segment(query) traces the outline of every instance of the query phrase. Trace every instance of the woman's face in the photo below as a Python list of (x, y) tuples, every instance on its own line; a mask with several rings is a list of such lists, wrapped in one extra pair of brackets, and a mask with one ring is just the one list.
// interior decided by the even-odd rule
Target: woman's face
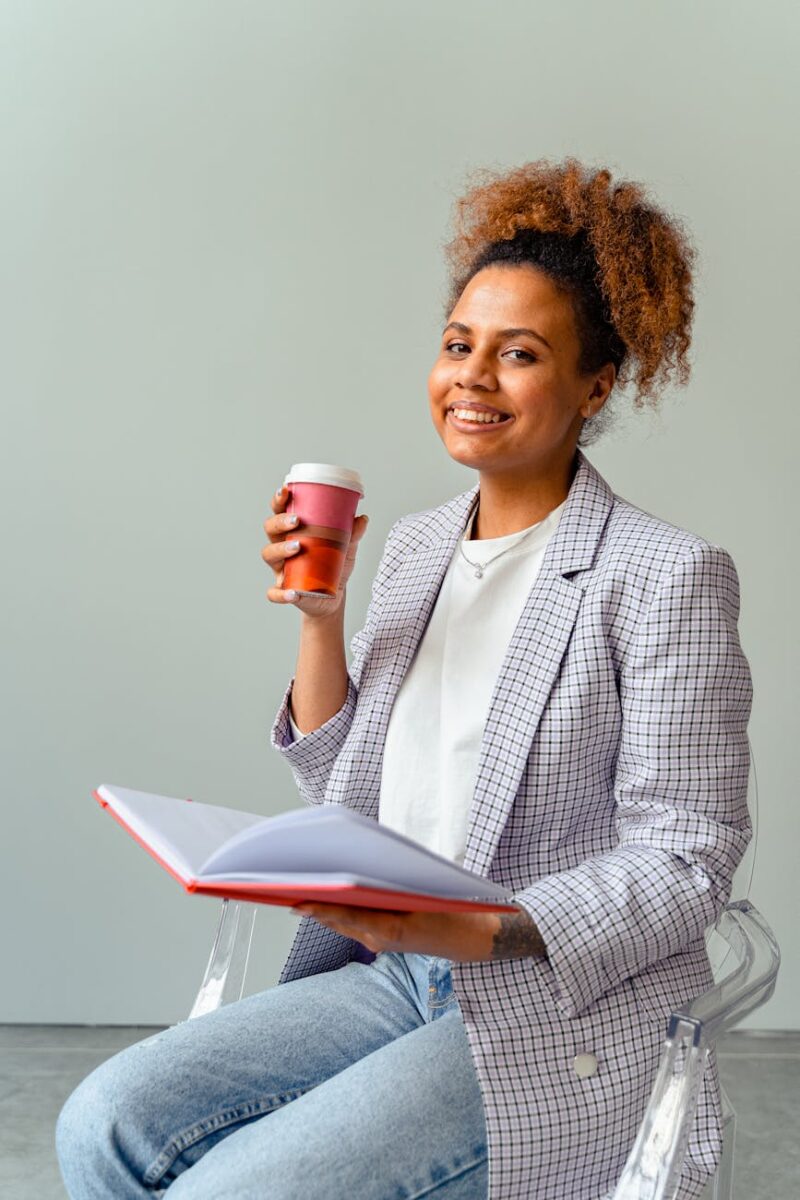
[[(579, 345), (571, 300), (538, 268), (524, 266), (490, 265), (473, 276), (452, 311), (428, 383), (431, 412), (435, 426), (452, 459), (490, 475), (529, 478), (532, 472), (542, 475), (572, 461), (583, 419), (601, 408), (615, 381), (613, 363), (588, 376), (577, 373)], [(507, 416), (499, 424), (464, 424), (450, 411), (460, 405), (489, 407)]]

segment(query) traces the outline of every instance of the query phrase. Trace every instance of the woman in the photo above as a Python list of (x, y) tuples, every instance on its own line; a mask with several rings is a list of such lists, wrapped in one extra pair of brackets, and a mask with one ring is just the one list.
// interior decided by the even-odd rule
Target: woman
[[(343, 639), (344, 596), (367, 517), (357, 516), (340, 590), (332, 600), (293, 597), (281, 588), (283, 561), (293, 550), (283, 491), (275, 494), (263, 557), (278, 577), (267, 597), (303, 612), (298, 663), (270, 733), (307, 803), (346, 803), (513, 890), (517, 914), (395, 914), (327, 904), (301, 905), (304, 915), (277, 987), (153, 1037), (110, 1059), (76, 1090), (59, 1118), (57, 1145), (70, 1196), (274, 1197), (596, 1200), (613, 1192), (652, 1086), (667, 1015), (712, 983), (702, 935), (721, 909), (750, 836), (746, 797), (751, 680), (737, 635), (738, 579), (728, 552), (633, 506), (613, 492), (580, 449), (608, 425), (612, 391), (632, 379), (638, 406), (674, 373), (687, 381), (693, 250), (678, 225), (647, 201), (642, 188), (568, 159), (486, 176), (459, 201), (457, 235), (447, 248), (453, 270), (440, 351), (429, 378), (431, 418), (451, 458), (479, 472), (479, 484), (437, 508), (403, 517), (390, 530), (349, 669)], [(720, 1153), (718, 1081), (710, 1064), (679, 1185), (682, 1199), (698, 1196)]]

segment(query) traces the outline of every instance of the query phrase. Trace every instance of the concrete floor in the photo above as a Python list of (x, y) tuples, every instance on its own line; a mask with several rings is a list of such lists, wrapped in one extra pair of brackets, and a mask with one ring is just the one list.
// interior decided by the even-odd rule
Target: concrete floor
[[(56, 1117), (67, 1097), (82, 1078), (113, 1053), (155, 1032), (158, 1027), (0, 1025), (0, 1196), (23, 1200), (66, 1200), (52, 1143)], [(739, 1200), (796, 1200), (800, 1195), (800, 1034), (732, 1033), (718, 1046), (721, 1077), (738, 1115), (734, 1196)]]

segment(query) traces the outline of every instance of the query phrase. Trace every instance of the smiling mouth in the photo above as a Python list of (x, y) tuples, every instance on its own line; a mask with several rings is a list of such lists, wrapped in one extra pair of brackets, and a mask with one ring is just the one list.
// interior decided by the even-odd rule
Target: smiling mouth
[(447, 409), (446, 417), (459, 429), (468, 428), (482, 429), (493, 428), (507, 423), (513, 419), (509, 414), (503, 414), (498, 412), (490, 413), (474, 410), (458, 409), (458, 405)]

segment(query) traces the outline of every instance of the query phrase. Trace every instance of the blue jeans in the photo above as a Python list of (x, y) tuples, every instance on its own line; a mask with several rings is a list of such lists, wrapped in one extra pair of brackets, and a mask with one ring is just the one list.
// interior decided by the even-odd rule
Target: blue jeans
[(284, 983), (148, 1037), (106, 1060), (75, 1088), (57, 1118), (56, 1147), (63, 1178), (71, 1200), (134, 1200), (165, 1196), (175, 1200), (409, 1200), (435, 1195), (438, 1200), (486, 1200), (488, 1189), (487, 1132), (482, 1098), (447, 958), (382, 951), (372, 963), (352, 962), (339, 969)]

